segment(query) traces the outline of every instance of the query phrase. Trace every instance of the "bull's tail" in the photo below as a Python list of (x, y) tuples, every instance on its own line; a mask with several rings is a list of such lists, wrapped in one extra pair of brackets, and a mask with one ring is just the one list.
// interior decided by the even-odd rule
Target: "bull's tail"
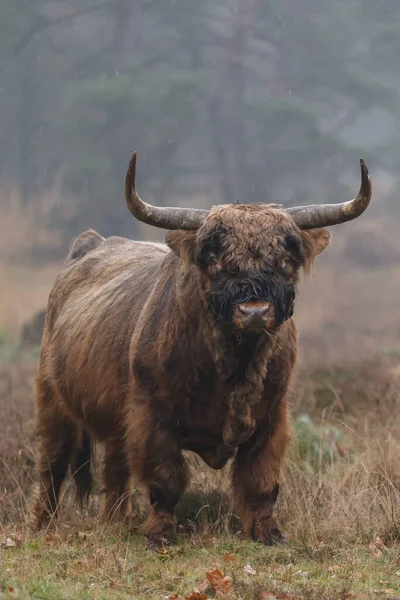
[(84, 429), (81, 439), (80, 444), (76, 449), (75, 453), (71, 462), (71, 470), (76, 486), (76, 499), (81, 507), (88, 501), (92, 487), (92, 472), (91, 468), (92, 456), (92, 441), (90, 436)]

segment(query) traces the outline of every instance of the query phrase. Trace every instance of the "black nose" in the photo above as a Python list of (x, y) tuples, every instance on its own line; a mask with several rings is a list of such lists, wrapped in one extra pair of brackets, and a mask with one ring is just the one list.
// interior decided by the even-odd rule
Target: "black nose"
[(238, 307), (239, 317), (242, 323), (243, 327), (262, 327), (266, 325), (269, 315), (271, 307), (270, 303), (265, 303), (263, 304), (252, 305), (250, 304), (239, 304)]

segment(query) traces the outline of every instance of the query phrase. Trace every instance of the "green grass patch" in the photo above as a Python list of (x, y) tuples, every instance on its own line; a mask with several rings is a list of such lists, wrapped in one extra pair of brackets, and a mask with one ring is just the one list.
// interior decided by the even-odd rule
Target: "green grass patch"
[(269, 591), (295, 598), (329, 599), (350, 598), (352, 593), (358, 598), (400, 598), (400, 547), (397, 543), (387, 547), (379, 542), (368, 545), (332, 546), (321, 543), (315, 546), (291, 544), (285, 547), (269, 548), (233, 537), (226, 539), (203, 536), (183, 536), (178, 546), (156, 552), (147, 551), (143, 537), (137, 534), (122, 536), (122, 530), (111, 530), (82, 534), (70, 530), (62, 534), (19, 541), (15, 547), (0, 549), (0, 597), (7, 598), (53, 600), (63, 599), (165, 599), (178, 597), (187, 598), (199, 587), (208, 598), (221, 597), (207, 581), (207, 572), (219, 569), (223, 575), (231, 578), (226, 597), (233, 600), (262, 598), (261, 591)]

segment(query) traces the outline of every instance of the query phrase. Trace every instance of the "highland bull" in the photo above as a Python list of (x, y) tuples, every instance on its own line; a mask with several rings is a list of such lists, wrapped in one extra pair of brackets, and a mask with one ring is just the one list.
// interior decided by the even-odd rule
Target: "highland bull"
[(356, 198), (342, 204), (309, 206), (287, 209), (275, 204), (219, 205), (209, 210), (157, 207), (142, 202), (135, 188), (136, 153), (133, 155), (126, 178), (126, 202), (133, 216), (148, 224), (168, 230), (166, 245), (132, 241), (117, 237), (105, 238), (90, 230), (75, 238), (64, 266), (50, 294), (36, 386), (37, 422), (42, 441), (38, 461), (38, 488), (32, 513), (37, 527), (45, 526), (57, 511), (62, 483), (71, 465), (81, 499), (90, 493), (90, 459), (92, 438), (105, 444), (104, 482), (106, 498), (104, 516), (126, 518), (131, 510), (130, 483), (132, 475), (148, 488), (151, 512), (144, 529), (151, 546), (176, 541), (175, 508), (187, 486), (188, 476), (183, 450), (195, 452), (212, 468), (221, 469), (231, 457), (233, 496), (247, 532), (254, 540), (269, 544), (283, 540), (272, 511), (279, 492), (282, 462), (291, 437), (287, 395), (296, 360), (297, 337), (293, 314), (296, 289), (301, 269), (308, 272), (315, 257), (328, 246), (330, 235), (324, 228), (357, 218), (370, 203), (371, 185), (367, 168), (361, 159), (361, 188)]

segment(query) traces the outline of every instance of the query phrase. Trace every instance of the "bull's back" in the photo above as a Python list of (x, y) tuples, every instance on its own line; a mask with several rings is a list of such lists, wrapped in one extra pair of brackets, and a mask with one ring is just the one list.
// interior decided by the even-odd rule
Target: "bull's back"
[[(109, 238), (79, 259), (67, 265), (65, 269), (58, 277), (49, 298), (47, 319), (42, 349), (42, 367), (62, 399), (76, 416), (81, 417), (92, 430), (100, 435), (103, 427), (110, 428), (110, 413), (118, 422), (129, 381), (129, 346), (134, 329), (147, 298), (150, 294), (160, 266), (169, 249), (164, 245), (129, 241), (122, 238)], [(110, 403), (115, 404), (115, 410), (110, 411)]]

